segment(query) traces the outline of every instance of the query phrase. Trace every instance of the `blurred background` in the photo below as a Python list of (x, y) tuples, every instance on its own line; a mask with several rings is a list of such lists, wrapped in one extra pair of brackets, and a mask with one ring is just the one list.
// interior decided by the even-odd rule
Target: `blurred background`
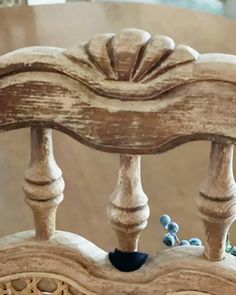
[[(99, 2), (124, 2), (147, 3), (152, 3), (165, 5), (177, 7), (181, 7), (194, 10), (206, 12), (211, 13), (218, 15), (223, 15), (234, 18), (236, 17), (236, 0), (119, 0), (121, 1), (115, 0), (86, 0), (84, 1)], [(41, 5), (54, 4), (70, 2), (76, 2), (81, 0), (0, 0), (0, 7), (26, 5)]]
[[(140, 0), (131, 2), (143, 2), (136, 5), (115, 1), (111, 3), (100, 3), (76, 2), (64, 5), (65, 0), (0, 0), (0, 54), (25, 46), (40, 45), (67, 47), (88, 39), (95, 34), (111, 31), (115, 32), (125, 27), (138, 27), (148, 31), (152, 34), (165, 34), (175, 39), (177, 43), (183, 43), (191, 46), (201, 52), (216, 52), (236, 54), (236, 20), (236, 0), (221, 1), (217, 0)], [(197, 212), (195, 201), (200, 185), (207, 173), (210, 143), (206, 142), (191, 142), (163, 154), (142, 157), (142, 180), (144, 190), (149, 197), (149, 203), (151, 210), (151, 214), (147, 228), (141, 236), (140, 248), (153, 254), (165, 247), (161, 243), (164, 232), (159, 223), (159, 217), (163, 214), (169, 214), (180, 226), (180, 239), (189, 239), (194, 236), (204, 239), (202, 224)], [(54, 131), (54, 137), (55, 157), (63, 172), (66, 185), (64, 202), (59, 206), (57, 224), (58, 229), (74, 232), (87, 238), (106, 250), (111, 250), (117, 243), (107, 219), (106, 210), (108, 204), (109, 196), (113, 190), (117, 180), (118, 164), (118, 155), (108, 154), (96, 151), (82, 145), (64, 134)], [(0, 134), (0, 236), (33, 228), (33, 221), (31, 211), (24, 202), (24, 195), (22, 191), (23, 175), (28, 166), (30, 155), (30, 141), (29, 130), (23, 129)], [(231, 231), (232, 235), (231, 239), (236, 245), (236, 225), (233, 225)], [(36, 6), (40, 4), (51, 4), (53, 5)]]

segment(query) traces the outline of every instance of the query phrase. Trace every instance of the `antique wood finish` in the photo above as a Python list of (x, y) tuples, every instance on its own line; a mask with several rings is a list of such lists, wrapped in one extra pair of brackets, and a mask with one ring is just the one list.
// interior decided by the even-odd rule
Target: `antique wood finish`
[(233, 160), (233, 146), (229, 144), (212, 143), (212, 147), (211, 151), (208, 176), (204, 182), (201, 189), (201, 193), (199, 201), (199, 209), (205, 226), (207, 242), (205, 249), (205, 255), (212, 260), (219, 260), (224, 257), (226, 236), (230, 226), (235, 219), (236, 213), (235, 207), (236, 201), (236, 187), (233, 172), (232, 162)]
[(146, 227), (149, 214), (149, 208), (147, 204), (148, 199), (143, 191), (140, 176), (140, 156), (120, 155), (120, 166), (117, 185), (111, 196), (110, 205), (108, 209), (108, 215), (114, 229), (117, 234), (119, 243), (119, 249), (126, 252), (138, 250), (138, 241), (141, 231)]
[(55, 229), (55, 225), (56, 211), (59, 204), (63, 199), (64, 182), (62, 177), (62, 173), (54, 160), (52, 142), (51, 133), (51, 129), (44, 129), (41, 127), (33, 127), (31, 130), (31, 157), (30, 166), (25, 174), (24, 192), (25, 192), (27, 205), (28, 203), (33, 211), (35, 222), (36, 238), (41, 239), (49, 239), (54, 235)]
[(41, 126), (55, 128), (67, 133), (81, 142), (93, 147), (104, 151), (137, 154), (143, 154), (160, 152), (189, 140), (206, 139), (235, 142), (235, 115), (233, 105), (236, 88), (235, 84), (236, 56), (213, 54), (206, 54), (200, 55), (192, 49), (186, 46), (175, 46), (172, 39), (161, 36), (155, 36), (151, 38), (149, 34), (140, 30), (128, 29), (114, 36), (111, 34), (94, 37), (88, 43), (73, 47), (68, 50), (44, 47), (28, 48), (9, 53), (1, 57), (0, 71), (1, 83), (0, 97), (2, 102), (0, 110), (1, 123), (0, 128), (6, 130), (28, 126), (40, 122)]
[[(126, 29), (117, 34), (106, 34), (93, 37), (90, 41), (67, 50), (49, 47), (34, 47), (17, 50), (0, 57), (0, 129), (4, 131), (24, 127), (32, 127), (32, 154), (30, 166), (26, 173), (24, 187), (27, 203), (32, 207), (35, 219), (36, 235), (30, 231), (0, 239), (0, 290), (22, 294), (29, 294), (33, 292), (55, 294), (94, 294), (107, 295), (138, 294), (198, 295), (202, 294), (229, 295), (236, 293), (236, 260), (232, 255), (224, 254), (224, 242), (229, 227), (235, 218), (235, 186), (232, 170), (232, 145), (236, 140), (235, 118), (236, 80), (236, 56), (220, 54), (200, 54), (191, 48), (183, 45), (176, 46), (171, 38), (159, 35), (152, 37), (146, 32), (134, 29)], [(140, 232), (146, 226), (149, 213), (146, 196), (142, 189), (140, 177), (140, 155), (162, 152), (188, 141), (203, 139), (213, 141), (208, 176), (199, 198), (199, 211), (204, 223), (207, 238), (205, 250), (201, 247), (178, 247), (151, 257), (143, 267), (135, 272), (125, 274), (114, 269), (108, 261), (107, 253), (82, 237), (69, 233), (55, 231), (55, 218), (56, 208), (63, 198), (64, 181), (53, 157), (50, 128), (57, 129), (70, 135), (82, 143), (100, 150), (120, 154), (120, 167), (117, 185), (111, 196), (108, 214), (119, 241), (119, 249), (125, 251), (137, 251)]]
[[(57, 231), (54, 238), (46, 242), (34, 239), (34, 232), (28, 231), (7, 237), (0, 240), (1, 251), (0, 252), (0, 282), (7, 282), (22, 278), (44, 278), (61, 281), (73, 288), (76, 291), (86, 295), (96, 294), (103, 295), (145, 294), (160, 295), (166, 295), (181, 291), (187, 291), (192, 295), (198, 295), (202, 292), (211, 295), (220, 294), (234, 295), (236, 288), (235, 286), (236, 258), (228, 254), (224, 260), (216, 262), (210, 262), (202, 257), (202, 247), (177, 247), (163, 252), (155, 256), (150, 258), (147, 264), (137, 271), (130, 273), (125, 273), (115, 270), (110, 264), (107, 258), (107, 253), (90, 242), (79, 236), (74, 234)], [(42, 290), (47, 291), (50, 285), (45, 283), (41, 285)], [(16, 286), (16, 282), (12, 283)]]

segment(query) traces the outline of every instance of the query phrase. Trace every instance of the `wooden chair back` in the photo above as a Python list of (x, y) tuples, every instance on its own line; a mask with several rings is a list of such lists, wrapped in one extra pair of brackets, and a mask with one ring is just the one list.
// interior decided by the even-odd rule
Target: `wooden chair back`
[[(236, 141), (236, 56), (220, 54), (200, 54), (188, 46), (178, 45), (169, 37), (158, 35), (152, 37), (145, 31), (134, 29), (126, 29), (117, 34), (106, 34), (93, 37), (89, 42), (66, 49), (47, 47), (33, 47), (20, 49), (0, 57), (0, 130), (5, 131), (26, 127), (31, 127), (31, 161), (25, 174), (24, 189), (27, 204), (32, 208), (35, 221), (35, 230), (16, 234), (0, 239), (0, 294), (58, 294), (141, 295), (145, 294), (160, 295), (198, 295), (202, 294), (221, 295), (236, 295), (236, 259), (225, 251), (226, 235), (236, 215), (236, 189), (232, 167), (233, 145)], [(192, 140), (207, 140), (212, 142), (208, 177), (204, 180), (198, 200), (198, 210), (204, 225), (206, 236), (203, 247), (186, 246), (173, 248), (150, 258), (139, 270), (129, 273), (120, 272), (111, 265), (105, 252), (89, 241), (74, 234), (55, 230), (56, 209), (63, 199), (64, 182), (61, 171), (54, 160), (51, 133), (51, 129), (56, 129), (71, 136), (83, 144), (102, 151), (120, 154), (120, 166), (117, 184), (111, 196), (107, 214), (118, 238), (117, 249), (127, 252), (137, 251), (140, 233), (146, 227), (149, 214), (148, 199), (142, 188), (140, 173), (140, 155), (160, 153)]]

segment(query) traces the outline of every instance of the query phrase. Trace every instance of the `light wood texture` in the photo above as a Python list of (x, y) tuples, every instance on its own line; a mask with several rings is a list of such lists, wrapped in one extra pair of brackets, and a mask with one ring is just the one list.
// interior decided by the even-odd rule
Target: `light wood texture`
[(178, 291), (180, 292), (169, 293), (166, 295), (207, 295), (207, 294), (209, 295), (209, 293), (204, 292), (203, 294), (203, 292), (193, 291)]
[(64, 182), (61, 171), (54, 160), (51, 133), (51, 129), (44, 129), (40, 127), (33, 127), (31, 130), (31, 157), (30, 166), (26, 172), (25, 175), (24, 191), (26, 195), (26, 203), (29, 204), (33, 211), (35, 223), (36, 238), (41, 239), (49, 239), (54, 236), (55, 228), (56, 211), (59, 204), (63, 199)]
[[(204, 139), (235, 143), (235, 126), (234, 99), (236, 91), (236, 57), (232, 55), (216, 54), (200, 54), (186, 46), (178, 46), (174, 49), (174, 42), (166, 37), (156, 36), (151, 39), (150, 35), (144, 31), (132, 29), (125, 29), (115, 36), (109, 35), (95, 37), (86, 44), (79, 45), (67, 50), (43, 47), (22, 49), (2, 56), (0, 66), (1, 88), (0, 97), (3, 103), (0, 112), (2, 130), (9, 130), (22, 127), (29, 127), (35, 122), (39, 122), (44, 127), (55, 128), (68, 134), (84, 144), (103, 151), (139, 154), (150, 154), (164, 151), (191, 140)], [(111, 67), (110, 71), (118, 78), (109, 75), (109, 70), (103, 69), (107, 64)], [(94, 46), (95, 53), (89, 51), (91, 41)], [(210, 110), (212, 105), (216, 106), (213, 111)], [(124, 67), (119, 69), (119, 63)]]
[(236, 215), (235, 207), (236, 197), (236, 186), (233, 174), (233, 169), (232, 165), (233, 161), (233, 146), (225, 144), (213, 143), (210, 157), (209, 170), (208, 176), (205, 181), (201, 189), (201, 196), (199, 202), (200, 215), (202, 216), (204, 223), (207, 241), (206, 239), (205, 255), (212, 260), (218, 260), (223, 259), (225, 252), (225, 243), (227, 234), (230, 226), (235, 219)]
[[(0, 252), (0, 266), (4, 265), (4, 267), (0, 267), (0, 282), (8, 282), (15, 279), (24, 278), (49, 278), (53, 281), (65, 282), (65, 286), (69, 285), (76, 291), (86, 295), (97, 294), (112, 295), (116, 294), (120, 295), (127, 294), (141, 294), (164, 295), (182, 291), (188, 292), (192, 295), (198, 295), (202, 293), (218, 295), (222, 294), (235, 295), (236, 286), (235, 272), (236, 270), (236, 258), (228, 254), (223, 261), (214, 262), (214, 268), (210, 262), (202, 257), (202, 247), (177, 247), (150, 258), (147, 264), (137, 271), (130, 273), (125, 273), (115, 270), (110, 264), (107, 258), (107, 253), (88, 241), (81, 237), (72, 233), (56, 232), (55, 238), (47, 242), (34, 239), (34, 233), (30, 231), (10, 236), (0, 240), (1, 251)], [(46, 292), (48, 284), (42, 284)], [(22, 268), (21, 274), (17, 271)], [(34, 263), (32, 263), (32, 257), (34, 257)], [(10, 258), (14, 256), (14, 261)], [(12, 276), (12, 272), (17, 274)], [(12, 244), (9, 250), (9, 244)]]
[[(12, 10), (9, 18), (10, 11), (3, 10), (1, 19), (9, 23), (15, 21), (18, 28), (20, 16), (25, 27), (24, 33), (20, 34), (14, 38), (9, 31), (0, 32), (4, 37), (4, 42), (0, 44), (2, 52), (6, 52), (10, 50), (28, 45), (52, 45), (67, 47), (84, 40), (95, 33), (120, 30), (123, 26), (132, 26), (145, 28), (153, 33), (159, 32), (173, 36), (180, 42), (189, 44), (202, 52), (213, 51), (234, 53), (234, 41), (232, 37), (235, 26), (232, 22), (219, 18), (215, 18), (198, 14), (186, 13), (185, 11), (162, 8), (158, 6), (132, 5), (107, 5), (101, 4), (93, 6), (86, 6), (82, 4), (78, 10), (74, 9), (77, 5), (62, 7), (41, 8), (29, 10)], [(102, 228), (100, 223), (100, 230), (97, 225), (104, 213), (105, 201), (114, 182), (115, 170), (112, 166), (117, 158), (112, 155), (101, 155), (97, 152), (90, 152), (63, 135), (56, 134), (57, 153), (62, 156), (60, 160), (67, 169), (68, 188), (65, 208), (60, 214), (61, 218), (59, 223), (60, 227), (65, 227), (69, 230), (73, 229), (88, 236), (99, 244), (110, 248), (113, 243), (107, 227)], [(182, 221), (182, 225), (189, 235), (198, 233), (199, 228), (195, 219), (192, 220), (191, 225), (186, 228), (186, 221), (194, 215), (191, 207), (192, 201), (191, 194), (195, 194), (192, 189), (198, 185), (198, 180), (204, 169), (204, 145), (198, 144), (191, 144), (159, 157), (153, 158), (145, 157), (144, 162), (144, 177), (145, 189), (151, 197), (151, 207), (154, 212), (152, 219), (153, 228), (146, 237), (143, 244), (147, 249), (153, 243), (152, 249), (156, 248), (158, 232), (156, 236), (156, 222), (159, 214), (166, 212), (173, 213), (177, 220)], [(25, 227), (22, 216), (26, 216), (25, 220), (30, 224), (30, 220), (27, 214), (21, 214), (28, 211), (8, 210), (8, 215), (2, 210), (4, 220), (7, 222), (13, 211), (13, 217), (8, 228), (2, 228), (2, 232), (11, 231), (13, 226), (12, 220), (16, 221), (13, 230)], [(235, 294), (234, 286), (228, 285), (227, 289), (222, 289), (222, 281), (218, 278), (210, 283), (201, 277), (201, 281), (210, 289), (203, 291), (211, 294)], [(17, 157), (11, 156), (15, 161), (11, 169), (21, 175), (18, 170), (24, 165), (22, 148), (26, 145), (21, 139), (22, 133), (25, 137), (25, 132), (14, 133), (17, 142)], [(93, 23), (92, 28), (87, 16), (89, 11), (90, 15), (96, 12), (96, 19), (100, 25)], [(14, 153), (14, 144), (11, 145), (10, 152), (3, 145), (1, 147), (5, 154)], [(11, 197), (9, 208), (13, 209), (14, 203), (21, 204), (16, 198)], [(5, 174), (2, 181), (7, 180), (8, 167), (5, 162)], [(173, 25), (169, 26), (166, 21), (167, 16), (172, 19)], [(224, 275), (228, 265), (224, 268), (219, 270), (220, 276)], [(79, 30), (75, 23), (81, 22), (84, 30)], [(194, 17), (197, 17), (198, 22), (194, 22), (194, 32), (191, 24)], [(169, 293), (180, 293), (185, 291), (176, 291), (174, 286)], [(10, 181), (17, 183), (18, 179), (11, 175)], [(4, 133), (2, 140), (6, 147), (7, 139)], [(198, 294), (203, 292), (186, 291), (187, 294)], [(199, 256), (201, 262), (208, 263), (208, 261), (202, 259), (202, 251)], [(185, 282), (192, 282), (189, 277), (183, 276)], [(222, 265), (229, 256), (224, 260), (213, 265)], [(149, 17), (139, 18), (139, 12)], [(137, 286), (133, 286), (132, 292), (136, 294)], [(181, 261), (179, 265), (183, 265), (182, 255), (178, 255)], [(55, 17), (55, 22), (51, 19), (52, 11)], [(174, 263), (171, 255), (167, 260)], [(182, 214), (182, 207), (186, 208), (185, 214)], [(90, 233), (86, 232), (92, 222)], [(182, 273), (176, 275), (175, 279), (181, 277)], [(186, 162), (181, 161), (184, 153)], [(171, 285), (169, 280), (164, 289)], [(62, 17), (68, 20), (62, 24)], [(48, 26), (47, 20), (53, 27), (55, 24), (55, 28)], [(98, 163), (98, 168), (90, 163)], [(3, 280), (9, 281), (9, 277), (4, 277)], [(146, 276), (146, 272), (142, 272), (142, 277)], [(94, 202), (99, 199), (101, 195), (101, 202)], [(28, 273), (29, 277), (33, 278), (32, 273)], [(191, 291), (194, 286), (187, 286)], [(217, 291), (209, 288), (218, 287)], [(39, 274), (33, 273), (35, 279)], [(96, 208), (101, 214), (95, 213)], [(73, 205), (77, 203), (78, 196), (78, 207)], [(212, 265), (208, 266), (212, 272)], [(62, 277), (68, 281), (67, 276)], [(11, 138), (13, 133), (8, 133)], [(198, 166), (199, 156), (201, 161)], [(12, 186), (12, 191), (17, 192)], [(104, 15), (110, 15), (104, 19)], [(77, 219), (81, 221), (76, 224)], [(55, 32), (60, 32), (58, 36)], [(176, 191), (174, 189), (177, 182)], [(80, 244), (78, 240), (75, 244)], [(174, 252), (174, 257), (178, 253)], [(58, 276), (57, 281), (61, 281)], [(88, 179), (85, 174), (89, 175)]]
[[(234, 21), (212, 15), (158, 5), (118, 3), (72, 3), (74, 4), (5, 9), (0, 10), (0, 54), (26, 46), (45, 45), (67, 48), (74, 44), (87, 41), (89, 36), (109, 32), (117, 32), (126, 27), (134, 27), (144, 29), (152, 34), (157, 33), (170, 36), (179, 44), (187, 44), (201, 52), (219, 52), (231, 54), (235, 54), (236, 42), (235, 36), (236, 28)], [(116, 244), (115, 237), (107, 221), (105, 209), (108, 197), (113, 190), (117, 179), (118, 159), (116, 155), (99, 153), (81, 145), (64, 134), (57, 132), (53, 132), (55, 153), (57, 161), (62, 169), (66, 184), (66, 197), (57, 214), (57, 228), (78, 233), (84, 236), (106, 250), (111, 250)], [(190, 238), (197, 235), (203, 239), (204, 235), (201, 221), (197, 215), (194, 199), (198, 192), (198, 187), (207, 168), (209, 143), (205, 142), (190, 142), (164, 154), (142, 157), (142, 180), (145, 191), (149, 197), (149, 203), (152, 208), (148, 227), (144, 230), (140, 240), (140, 246), (143, 251), (154, 253), (158, 250), (164, 248), (162, 244), (163, 231), (158, 223), (159, 216), (164, 213), (170, 214), (181, 226), (181, 238)], [(21, 189), (22, 175), (28, 165), (29, 149), (30, 143), (28, 130), (20, 129), (15, 131), (4, 133), (0, 135), (1, 153), (0, 162), (1, 170), (0, 185), (2, 222), (0, 224), (0, 232), (2, 236), (11, 233), (33, 228), (31, 213), (28, 207), (24, 205), (24, 196)], [(231, 239), (235, 244), (235, 224), (231, 228)], [(98, 219), (100, 225), (98, 230), (97, 224)], [(187, 226), (186, 220), (190, 221)], [(171, 24), (166, 20), (171, 20)]]
[[(224, 244), (228, 229), (235, 217), (234, 198), (235, 185), (232, 170), (232, 145), (235, 141), (234, 113), (236, 94), (236, 57), (232, 55), (218, 54), (200, 54), (189, 47), (182, 45), (176, 47), (172, 39), (162, 36), (151, 37), (147, 32), (135, 29), (125, 29), (115, 35), (108, 34), (94, 37), (87, 43), (73, 47), (68, 50), (46, 47), (34, 47), (17, 50), (0, 57), (0, 128), (4, 131), (24, 127), (32, 127), (32, 154), (30, 167), (26, 174), (25, 191), (27, 200), (34, 212), (36, 228), (36, 238), (46, 240), (43, 245), (30, 237), (31, 232), (21, 233), (2, 240), (2, 251), (5, 264), (3, 276), (25, 272), (35, 278), (38, 272), (61, 275), (63, 282), (70, 278), (81, 292), (80, 286), (84, 287), (85, 294), (132, 294), (135, 289), (136, 294), (169, 294), (180, 291), (216, 294), (217, 290), (226, 294), (236, 293), (234, 259), (232, 255), (224, 255)], [(147, 198), (142, 189), (140, 174), (140, 156), (125, 154), (148, 154), (162, 152), (188, 141), (201, 139), (218, 141), (212, 144), (209, 175), (201, 195), (199, 208), (204, 222), (207, 239), (204, 259), (201, 247), (192, 247), (172, 249), (160, 256), (151, 258), (143, 268), (134, 275), (125, 276), (114, 270), (107, 260), (107, 253), (98, 248), (90, 242), (67, 233), (59, 233), (59, 239), (53, 239), (55, 232), (55, 214), (57, 206), (63, 198), (64, 183), (53, 156), (50, 130), (46, 128), (57, 129), (70, 135), (79, 141), (96, 149), (120, 154), (120, 167), (117, 185), (112, 195), (108, 212), (110, 220), (118, 236), (119, 249), (125, 251), (137, 251), (140, 232), (146, 226), (149, 213)], [(210, 260), (221, 260), (226, 256), (226, 260), (216, 268)], [(29, 256), (33, 258), (33, 264), (25, 257), (26, 249)], [(51, 246), (55, 243), (53, 250), (50, 254)], [(97, 282), (96, 277), (105, 280)], [(59, 250), (59, 257), (55, 257)], [(13, 260), (14, 253), (18, 253)], [(42, 252), (41, 245), (45, 247)]]
[(147, 206), (148, 199), (143, 191), (140, 176), (140, 156), (120, 155), (120, 166), (117, 185), (111, 196), (110, 205), (108, 209), (108, 215), (114, 229), (117, 234), (119, 243), (119, 249), (128, 252), (138, 250), (138, 242), (140, 233), (146, 226), (150, 211), (148, 205)]

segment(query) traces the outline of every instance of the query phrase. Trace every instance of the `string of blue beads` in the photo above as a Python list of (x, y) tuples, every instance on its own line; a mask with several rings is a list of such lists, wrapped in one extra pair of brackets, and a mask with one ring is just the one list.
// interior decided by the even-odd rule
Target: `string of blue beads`
[(173, 247), (176, 244), (180, 246), (202, 246), (202, 241), (198, 238), (192, 238), (189, 240), (179, 240), (177, 233), (179, 232), (179, 225), (174, 221), (172, 221), (169, 215), (165, 214), (160, 217), (160, 222), (163, 227), (163, 228), (167, 230), (167, 232), (164, 236), (163, 241), (164, 244), (169, 247)]
[[(179, 231), (179, 226), (176, 222), (172, 221), (170, 217), (166, 214), (160, 217), (160, 222), (163, 227), (167, 230), (167, 233), (164, 235), (163, 242), (166, 246), (171, 247), (175, 246), (176, 243), (179, 246), (202, 246), (202, 241), (198, 238), (192, 238), (189, 240), (179, 240), (177, 234)], [(234, 256), (236, 256), (236, 246), (232, 246), (229, 239), (229, 235), (227, 235), (226, 246), (225, 248), (226, 252)]]

